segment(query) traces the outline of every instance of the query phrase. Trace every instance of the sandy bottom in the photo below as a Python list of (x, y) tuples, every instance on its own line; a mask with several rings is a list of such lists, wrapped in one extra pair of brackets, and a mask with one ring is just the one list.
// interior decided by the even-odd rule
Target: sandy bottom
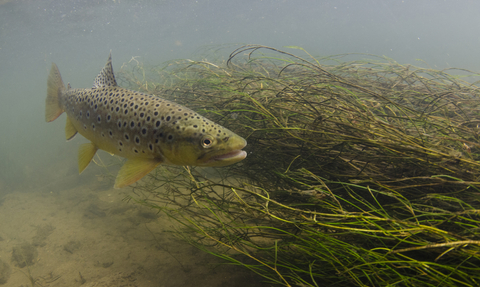
[(173, 223), (150, 209), (134, 203), (128, 203), (122, 200), (130, 190), (113, 190), (111, 180), (98, 181), (93, 175), (84, 184), (72, 183), (79, 177), (77, 173), (60, 181), (42, 188), (28, 188), (7, 193), (0, 191), (0, 282), (0, 286), (91, 286), (268, 286), (261, 283), (261, 279), (251, 272), (240, 267), (228, 265), (224, 261), (203, 252), (177, 239), (169, 231)]

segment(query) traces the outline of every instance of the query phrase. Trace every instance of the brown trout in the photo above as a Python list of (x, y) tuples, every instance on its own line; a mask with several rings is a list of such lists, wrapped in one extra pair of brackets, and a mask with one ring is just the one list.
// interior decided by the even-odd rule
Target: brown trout
[(115, 180), (115, 188), (119, 188), (132, 184), (146, 175), (160, 164), (216, 167), (229, 165), (244, 159), (247, 154), (242, 150), (246, 145), (245, 139), (189, 109), (176, 103), (154, 96), (122, 88), (117, 85), (113, 71), (110, 55), (104, 68), (95, 79), (92, 89), (72, 89), (69, 84), (65, 87), (57, 66), (53, 62), (47, 83), (46, 121), (51, 123), (65, 111), (67, 115), (65, 131), (67, 140), (72, 139), (78, 132), (91, 142), (79, 146), (78, 163), (80, 173), (87, 167), (98, 149), (126, 158), (126, 162), (121, 168)]

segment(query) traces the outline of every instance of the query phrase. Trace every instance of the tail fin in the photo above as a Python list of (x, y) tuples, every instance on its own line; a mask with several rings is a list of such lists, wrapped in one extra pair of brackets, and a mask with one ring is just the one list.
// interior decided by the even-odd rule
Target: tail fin
[(52, 63), (50, 72), (47, 83), (47, 93), (45, 113), (45, 118), (48, 123), (54, 120), (64, 112), (60, 104), (60, 98), (65, 88), (64, 84), (61, 77), (60, 73), (56, 64)]

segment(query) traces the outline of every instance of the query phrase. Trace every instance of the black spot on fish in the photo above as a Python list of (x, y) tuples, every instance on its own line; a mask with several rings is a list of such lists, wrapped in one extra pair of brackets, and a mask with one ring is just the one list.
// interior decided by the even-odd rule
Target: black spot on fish
[(135, 136), (135, 141), (138, 145), (140, 142), (140, 138), (137, 136)]
[(124, 112), (125, 115), (128, 114), (128, 109), (125, 109)]
[(157, 139), (155, 139), (155, 144), (158, 144), (159, 140)]
[(132, 128), (136, 127), (135, 126), (135, 122), (133, 121), (131, 121), (130, 126)]
[(138, 153), (138, 150), (136, 149), (133, 150), (135, 151), (133, 152)]
[(159, 112), (157, 111), (155, 111), (154, 114), (154, 116), (158, 116)]
[(149, 116), (147, 116), (146, 120), (147, 122), (150, 121), (151, 117)]
[(150, 150), (153, 151), (153, 146), (150, 142), (149, 145), (148, 145)]
[(126, 132), (124, 135), (124, 136), (127, 141), (129, 141), (129, 136)]
[(119, 119), (117, 124), (119, 129), (123, 126), (122, 125), (121, 119), (120, 121)]
[(88, 110), (86, 113), (86, 117), (88, 120), (90, 116), (90, 112)]
[(115, 110), (117, 112), (119, 112), (120, 108), (117, 106)]
[(137, 105), (136, 104), (134, 108), (137, 109), (138, 109), (139, 106)]
[(113, 135), (113, 133), (110, 129), (109, 131), (109, 136), (112, 137)]
[(198, 125), (193, 125), (194, 128), (198, 128)]
[(80, 109), (79, 116), (82, 117), (82, 111)]
[(172, 140), (173, 139), (173, 135), (169, 135), (167, 138), (169, 139), (167, 140)]
[(170, 121), (171, 117), (169, 116), (167, 116), (166, 119), (166, 121)]
[(142, 128), (142, 131), (141, 131), (143, 135), (146, 135), (147, 133), (147, 129), (146, 128)]
[(101, 123), (101, 116), (99, 115), (98, 114), (97, 119), (98, 123)]
[(158, 119), (155, 124), (156, 129), (157, 128), (160, 127), (161, 123), (160, 119), (159, 121)]
[(107, 116), (107, 121), (108, 123), (111, 119), (111, 115), (109, 113)]

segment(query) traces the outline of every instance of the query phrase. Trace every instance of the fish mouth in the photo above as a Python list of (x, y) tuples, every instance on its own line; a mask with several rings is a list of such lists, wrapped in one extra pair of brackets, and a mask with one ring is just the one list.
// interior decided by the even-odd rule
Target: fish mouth
[(212, 156), (205, 162), (201, 165), (203, 166), (214, 167), (221, 167), (233, 164), (246, 158), (247, 154), (247, 152), (239, 149), (235, 149), (228, 152)]
[(210, 167), (220, 167), (230, 165), (242, 160), (247, 157), (247, 152), (242, 150), (247, 144), (246, 140), (242, 138), (238, 137), (235, 144), (230, 148), (226, 150), (222, 153), (218, 151), (211, 155), (203, 154), (209, 158), (205, 160), (201, 166)]
[(209, 159), (209, 162), (220, 161), (236, 162), (244, 159), (247, 155), (246, 151), (240, 150), (234, 150), (232, 151), (227, 153), (214, 156)]

